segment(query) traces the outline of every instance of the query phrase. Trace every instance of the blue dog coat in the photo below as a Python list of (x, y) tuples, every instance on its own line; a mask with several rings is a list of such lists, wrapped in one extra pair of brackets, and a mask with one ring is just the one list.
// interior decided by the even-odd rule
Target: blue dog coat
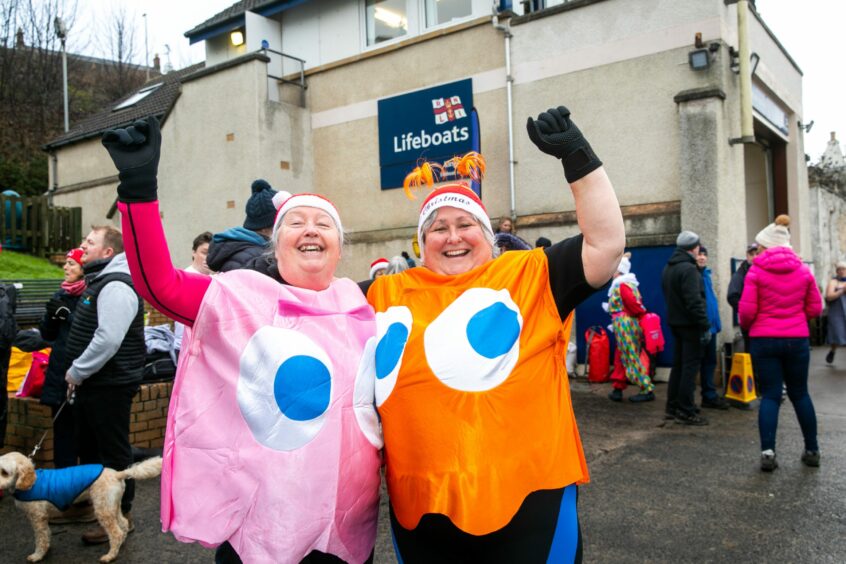
[(76, 498), (90, 486), (101, 474), (103, 470), (103, 466), (99, 464), (90, 464), (58, 469), (35, 469), (36, 479), (34, 486), (28, 490), (16, 490), (13, 495), (18, 501), (37, 501), (46, 500), (62, 511), (68, 509)]

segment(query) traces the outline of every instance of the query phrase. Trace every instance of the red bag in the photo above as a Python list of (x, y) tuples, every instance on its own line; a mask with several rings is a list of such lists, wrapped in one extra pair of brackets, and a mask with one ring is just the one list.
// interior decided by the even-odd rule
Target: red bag
[(585, 333), (585, 338), (587, 346), (586, 355), (586, 370), (589, 382), (607, 382), (609, 378), (610, 364), (610, 344), (608, 336), (606, 332), (602, 327), (596, 326), (589, 328)]
[(16, 397), (40, 397), (42, 392), (46, 371), (49, 361), (49, 355), (42, 351), (37, 351), (32, 353), (32, 363), (26, 375), (23, 380), (19, 389), (16, 393)]
[(650, 312), (640, 317), (639, 322), (644, 336), (645, 348), (648, 353), (653, 355), (656, 354), (664, 349), (665, 342), (661, 327), (661, 319), (657, 314)]

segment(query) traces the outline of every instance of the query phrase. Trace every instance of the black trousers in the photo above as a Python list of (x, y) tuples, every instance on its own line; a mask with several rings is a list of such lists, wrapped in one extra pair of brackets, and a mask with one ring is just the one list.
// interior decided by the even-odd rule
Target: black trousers
[[(137, 385), (107, 387), (88, 387), (84, 384), (77, 389), (74, 407), (77, 449), (81, 464), (97, 463), (116, 470), (124, 470), (134, 462), (129, 437), (130, 415), (132, 399), (138, 389)], [(126, 480), (126, 488), (121, 501), (121, 509), (125, 514), (131, 510), (135, 487), (134, 480)]]
[(77, 465), (78, 461), (78, 457), (76, 440), (74, 407), (69, 404), (65, 404), (57, 419), (56, 416), (60, 406), (51, 405), (52, 414), (55, 419), (53, 426), (54, 452), (53, 460), (55, 468), (65, 468)]
[(701, 331), (694, 328), (688, 328), (670, 327), (675, 341), (674, 358), (669, 380), (666, 410), (670, 412), (677, 410), (687, 415), (695, 414), (694, 395), (697, 375), (700, 369), (704, 348), (700, 341)]
[[(229, 542), (225, 542), (216, 548), (215, 557), (215, 564), (241, 564), (242, 562), (237, 553)], [(342, 564), (344, 561), (336, 556), (327, 554), (314, 550), (301, 561), (300, 564)], [(373, 552), (369, 558), (364, 564), (372, 564), (373, 560)]]

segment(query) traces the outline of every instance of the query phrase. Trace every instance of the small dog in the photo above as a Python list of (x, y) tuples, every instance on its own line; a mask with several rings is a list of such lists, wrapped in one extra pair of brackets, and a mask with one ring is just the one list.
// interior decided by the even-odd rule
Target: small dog
[[(101, 563), (114, 561), (127, 535), (128, 522), (121, 512), (120, 503), (125, 487), (125, 479), (130, 478), (140, 480), (153, 478), (161, 474), (162, 457), (155, 457), (133, 465), (122, 471), (104, 468), (98, 477), (80, 494), (74, 499), (74, 503), (90, 498), (97, 520), (109, 536), (109, 552), (100, 558)], [(26, 558), (30, 562), (37, 562), (43, 559), (49, 549), (50, 543), (49, 519), (58, 515), (62, 512), (51, 502), (44, 500), (22, 501), (15, 499), (16, 504), (28, 517), (32, 525), (35, 537), (35, 551)], [(15, 452), (0, 456), (0, 489), (21, 492), (32, 490), (35, 485), (37, 477), (33, 462), (22, 454)], [(50, 470), (39, 470), (40, 473), (58, 472)]]

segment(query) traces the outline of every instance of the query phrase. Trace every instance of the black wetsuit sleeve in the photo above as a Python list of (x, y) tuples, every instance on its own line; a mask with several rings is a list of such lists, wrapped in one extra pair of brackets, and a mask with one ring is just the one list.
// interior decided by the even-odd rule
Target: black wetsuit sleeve
[(580, 234), (557, 243), (544, 250), (548, 261), (548, 267), (551, 290), (560, 316), (562, 320), (579, 304), (596, 291), (585, 279), (582, 257), (583, 236)]

